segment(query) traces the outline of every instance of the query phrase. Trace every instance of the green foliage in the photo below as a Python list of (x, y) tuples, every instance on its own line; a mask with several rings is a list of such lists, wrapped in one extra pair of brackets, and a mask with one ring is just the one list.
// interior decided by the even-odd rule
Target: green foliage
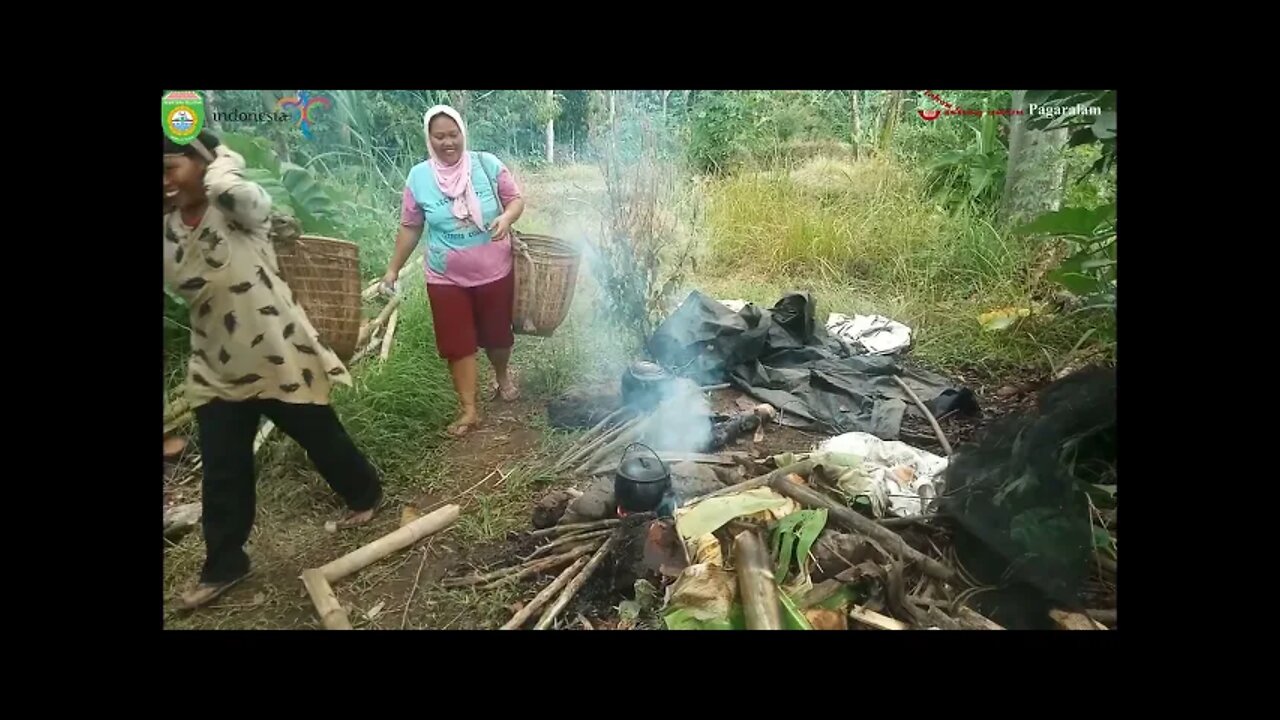
[(291, 213), (299, 219), (305, 232), (329, 235), (342, 233), (334, 200), (310, 170), (293, 163), (280, 161), (271, 148), (263, 139), (226, 132), (221, 139), (229, 148), (243, 156), (246, 162), (246, 177), (262, 186), (271, 196), (275, 207), (279, 210)]
[[(1098, 207), (1068, 207), (1056, 212), (1047, 213), (1017, 230), (1020, 234), (1065, 238), (1072, 244), (1072, 252), (1049, 277), (1085, 300), (1085, 310), (1102, 309), (1114, 312), (1116, 305), (1117, 258), (1116, 253), (1116, 204), (1112, 202)], [(1037, 130), (1070, 129), (1070, 146), (1097, 146), (1099, 156), (1090, 168), (1090, 174), (1106, 176), (1114, 170), (1116, 159), (1116, 91), (1027, 91), (1027, 103), (1038, 108), (1027, 120), (1029, 127)], [(1096, 115), (1079, 112), (1067, 114), (1066, 109), (1098, 108)], [(1038, 106), (1050, 108), (1049, 112), (1041, 113)]]
[(972, 142), (965, 148), (944, 153), (927, 166), (933, 177), (934, 186), (938, 190), (945, 205), (955, 207), (965, 203), (973, 210), (991, 209), (998, 202), (1002, 194), (1008, 163), (1008, 150), (997, 136), (997, 126), (1000, 121), (997, 116), (988, 114), (982, 117), (976, 127), (968, 126), (974, 136)]
[(775, 579), (779, 584), (785, 580), (794, 561), (799, 570), (803, 573), (810, 550), (825, 526), (827, 519), (827, 509), (797, 511), (779, 520), (775, 525), (771, 533), (772, 551), (777, 561)]
[[(1027, 91), (1026, 100), (1029, 106), (1036, 105), (1036, 111), (1027, 116), (1027, 125), (1030, 129), (1046, 131), (1066, 127), (1070, 132), (1069, 147), (1096, 144), (1101, 148), (1101, 156), (1092, 168), (1094, 172), (1105, 172), (1116, 163), (1116, 91), (1100, 90), (1071, 90), (1041, 91)], [(1088, 109), (1095, 108), (1100, 112), (1096, 115), (1066, 112), (1079, 108)]]
[(1087, 309), (1101, 308), (1114, 310), (1116, 302), (1116, 205), (1112, 203), (1095, 209), (1069, 208), (1045, 214), (1015, 231), (1022, 234), (1042, 235), (1066, 239), (1072, 244), (1073, 252), (1063, 263), (1050, 274), (1050, 278), (1074, 294), (1084, 298)]

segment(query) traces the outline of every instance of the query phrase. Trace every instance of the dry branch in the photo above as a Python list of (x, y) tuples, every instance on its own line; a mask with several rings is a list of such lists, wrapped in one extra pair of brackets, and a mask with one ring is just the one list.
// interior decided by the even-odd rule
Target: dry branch
[(550, 535), (592, 530), (611, 527), (620, 524), (622, 520), (615, 518), (612, 518), (593, 522), (568, 524), (555, 526), (528, 533), (529, 537), (542, 537)]
[(910, 626), (901, 621), (861, 607), (855, 607), (850, 612), (851, 619), (870, 627), (881, 630), (909, 630)]
[(588, 561), (587, 557), (583, 556), (578, 558), (571, 566), (564, 571), (547, 587), (537, 594), (533, 600), (519, 611), (505, 624), (499, 629), (504, 630), (511, 630), (518, 629), (568, 584), (579, 572)]
[(954, 578), (955, 571), (911, 547), (897, 533), (809, 488), (795, 484), (782, 475), (769, 481), (769, 487), (809, 508), (826, 508), (831, 518), (846, 528), (863, 534), (877, 541), (893, 556), (919, 564), (927, 575), (946, 581)]
[(544, 613), (535, 626), (535, 630), (544, 630), (551, 626), (555, 619), (567, 606), (574, 596), (602, 563), (604, 559), (618, 543), (623, 534), (623, 526), (619, 526), (607, 540), (596, 551), (587, 564), (569, 583), (554, 603)]
[(650, 415), (631, 419), (608, 433), (599, 442), (599, 446), (592, 451), (587, 458), (575, 469), (575, 474), (581, 474), (598, 464), (616, 450), (640, 438), (649, 420), (654, 416)]
[(952, 447), (943, 433), (937, 420), (933, 414), (921, 400), (917, 394), (898, 376), (894, 375), (893, 378), (897, 384), (908, 396), (923, 414), (933, 430), (943, 450), (949, 458), (952, 454)]
[(688, 506), (707, 499), (732, 495), (768, 485), (776, 479), (785, 478), (789, 475), (794, 474), (801, 476), (807, 476), (812, 470), (815, 461), (806, 460), (774, 470), (768, 473), (712, 492), (689, 500), (685, 505)]
[(601, 530), (590, 532), (575, 533), (560, 538), (538, 548), (530, 555), (530, 559), (535, 558), (554, 548), (579, 543), (587, 540), (591, 540), (608, 535), (612, 532), (612, 529), (607, 528)]
[(579, 458), (599, 441), (601, 437), (613, 430), (612, 428), (606, 429), (609, 424), (630, 410), (624, 406), (609, 414), (575, 442), (560, 458), (553, 467), (553, 471), (558, 471), (575, 460)]
[(554, 556), (529, 561), (522, 564), (498, 570), (482, 575), (474, 575), (466, 577), (445, 579), (440, 583), (442, 587), (461, 587), (489, 583), (490, 586), (507, 582), (514, 582), (525, 577), (558, 567), (569, 561), (593, 552), (598, 547), (598, 543), (591, 543)]

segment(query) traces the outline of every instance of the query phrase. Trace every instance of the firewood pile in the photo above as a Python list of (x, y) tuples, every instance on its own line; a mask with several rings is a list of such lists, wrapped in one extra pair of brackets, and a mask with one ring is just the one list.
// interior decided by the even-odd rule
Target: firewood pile
[[(986, 630), (1006, 629), (991, 616), (1008, 603), (1026, 603), (986, 572), (975, 574), (962, 562), (956, 539), (965, 530), (930, 497), (919, 513), (902, 518), (850, 499), (848, 466), (810, 448), (758, 460), (743, 452), (672, 450), (653, 441), (655, 431), (671, 421), (664, 404), (649, 412), (625, 405), (603, 417), (552, 463), (553, 470), (586, 485), (551, 492), (534, 508), (533, 529), (518, 541), (532, 552), (506, 567), (445, 579), (444, 586), (488, 588), (526, 583), (532, 596), (519, 606), (502, 629), (573, 627), (591, 628), (900, 630), (911, 629)], [(625, 448), (638, 441), (654, 443), (655, 454), (671, 467), (673, 498), (649, 513), (626, 513), (611, 489)], [(1065, 629), (1105, 629), (1116, 624), (1113, 556), (1098, 551), (1088, 585), (1099, 605), (1030, 605), (1047, 626)], [(584, 597), (592, 588), (611, 597), (602, 607), (619, 609), (618, 618), (587, 618), (594, 608)], [(764, 405), (752, 410), (762, 432), (774, 413)], [(713, 431), (711, 446), (723, 440)]]

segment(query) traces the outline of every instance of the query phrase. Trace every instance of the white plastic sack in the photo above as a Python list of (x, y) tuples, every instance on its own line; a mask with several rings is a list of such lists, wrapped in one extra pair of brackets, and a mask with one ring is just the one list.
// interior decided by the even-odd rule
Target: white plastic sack
[(886, 441), (866, 433), (853, 432), (830, 438), (819, 446), (818, 451), (845, 453), (862, 458), (862, 469), (889, 499), (888, 514), (898, 517), (914, 516), (926, 513), (943, 490), (941, 474), (948, 465), (947, 459), (916, 448), (899, 441)]
[(901, 323), (880, 315), (856, 315), (852, 317), (837, 313), (831, 313), (826, 323), (826, 328), (830, 334), (841, 339), (856, 350), (872, 355), (890, 354), (911, 346), (911, 328)]

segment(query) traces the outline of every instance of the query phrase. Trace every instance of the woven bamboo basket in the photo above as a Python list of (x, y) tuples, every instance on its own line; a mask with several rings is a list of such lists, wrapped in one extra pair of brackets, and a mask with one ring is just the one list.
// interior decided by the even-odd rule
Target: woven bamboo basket
[(293, 292), (294, 299), (303, 309), (324, 343), (330, 347), (345, 364), (354, 354), (362, 316), (361, 279), (359, 274), (358, 247), (350, 242), (323, 237), (302, 235), (296, 242), (276, 245), (281, 274)]
[(569, 311), (575, 291), (581, 254), (570, 242), (549, 236), (523, 233), (518, 236), (527, 246), (527, 251), (516, 253), (514, 258), (515, 278), (515, 290), (513, 314), (513, 331), (518, 334), (550, 337), (563, 322)]

